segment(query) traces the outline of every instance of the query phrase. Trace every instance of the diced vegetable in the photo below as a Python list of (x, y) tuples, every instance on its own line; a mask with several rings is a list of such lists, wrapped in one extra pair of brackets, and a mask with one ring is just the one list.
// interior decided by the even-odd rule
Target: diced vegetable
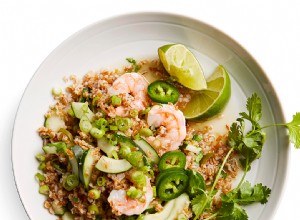
[(82, 162), (83, 162), (83, 167), (82, 171), (83, 181), (85, 187), (88, 188), (90, 181), (91, 176), (94, 165), (96, 161), (95, 153), (95, 149), (90, 148), (87, 152), (85, 157), (84, 158)]
[(58, 215), (63, 215), (65, 212), (65, 207), (64, 207), (59, 204), (60, 202), (58, 200), (54, 200), (52, 203), (52, 208), (55, 214)]
[(160, 171), (164, 171), (163, 170), (176, 167), (177, 168), (185, 168), (186, 162), (186, 157), (184, 153), (179, 151), (171, 151), (164, 153), (161, 158), (158, 165)]
[(176, 103), (178, 99), (180, 94), (177, 88), (173, 85), (165, 81), (161, 80), (159, 80), (152, 82), (148, 87), (148, 94), (153, 101), (166, 104), (170, 102), (171, 103)]
[(72, 109), (73, 111), (75, 116), (80, 119), (85, 115), (90, 120), (88, 121), (93, 121), (94, 115), (94, 113), (92, 112), (88, 106), (88, 103), (77, 102), (73, 102), (71, 103)]
[(62, 220), (74, 220), (74, 216), (69, 212), (65, 212), (62, 217)]
[(106, 137), (101, 137), (103, 138), (97, 139), (97, 145), (108, 157), (112, 157), (112, 153), (118, 149), (117, 146), (111, 145), (109, 141)]
[(57, 115), (53, 115), (51, 116), (47, 118), (46, 117), (45, 123), (45, 127), (50, 129), (55, 132), (57, 132), (62, 128), (66, 128), (66, 126), (64, 120), (62, 119)]
[(101, 171), (107, 173), (121, 173), (126, 171), (132, 168), (132, 166), (128, 161), (124, 159), (118, 160), (106, 157), (107, 156), (102, 156), (99, 160), (96, 165), (96, 168)]
[(65, 150), (67, 147), (67, 145), (63, 142), (57, 142), (53, 143), (50, 143), (42, 147), (45, 153), (50, 154), (56, 154), (61, 152), (65, 152)]
[(134, 141), (136, 145), (137, 145), (139, 149), (140, 148), (149, 159), (156, 164), (158, 164), (160, 158), (159, 157), (157, 153), (153, 147), (145, 140), (141, 138), (142, 139), (134, 140)]
[(199, 147), (194, 146), (194, 145), (189, 144), (186, 146), (186, 150), (187, 150), (196, 154), (199, 154), (201, 150), (201, 148)]
[(186, 189), (188, 185), (188, 181), (189, 179), (185, 172), (169, 172), (168, 174), (167, 170), (165, 173), (156, 184), (157, 192), (158, 197), (163, 201), (168, 201), (172, 199), (176, 198), (182, 194)]
[(144, 216), (143, 219), (144, 220), (153, 220), (153, 219), (157, 220), (161, 220), (178, 219), (181, 214), (185, 208), (189, 206), (190, 201), (188, 195), (184, 193), (177, 197), (179, 198), (173, 199), (167, 202), (162, 211), (154, 214), (149, 214)]

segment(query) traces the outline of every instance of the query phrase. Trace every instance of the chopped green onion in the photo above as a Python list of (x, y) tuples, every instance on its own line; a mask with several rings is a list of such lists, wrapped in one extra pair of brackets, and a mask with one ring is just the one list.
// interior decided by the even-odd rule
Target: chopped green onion
[(35, 175), (38, 179), (40, 182), (45, 180), (46, 179), (44, 175), (40, 173), (36, 173), (36, 175)]
[(92, 214), (98, 215), (99, 214), (99, 210), (97, 206), (98, 205), (93, 204), (89, 206), (88, 207), (88, 212)]
[(159, 139), (155, 139), (153, 142), (153, 147), (155, 148), (159, 148), (161, 145), (161, 141)]
[(39, 193), (44, 195), (48, 195), (50, 190), (48, 185), (43, 185), (39, 187)]
[(157, 194), (156, 191), (156, 186), (152, 186), (153, 197), (155, 198)]
[(62, 89), (58, 87), (54, 87), (52, 90), (52, 95), (54, 96), (58, 96), (62, 94)]
[(105, 133), (106, 132), (102, 129), (99, 129), (95, 127), (93, 127), (92, 129), (91, 127), (90, 133), (94, 138), (99, 139), (103, 137)]
[(131, 180), (135, 185), (136, 187), (141, 189), (146, 186), (146, 177), (143, 172), (139, 171), (134, 171), (131, 175)]
[(152, 108), (148, 107), (146, 109), (141, 111), (140, 114), (143, 115), (147, 114), (150, 110)]
[(139, 134), (142, 136), (147, 137), (154, 135), (153, 134), (152, 130), (148, 128), (143, 128), (139, 130)]
[(95, 189), (91, 189), (90, 191), (89, 189), (88, 196), (88, 197), (95, 200), (100, 198), (101, 192), (99, 190)]
[(122, 145), (119, 151), (120, 156), (123, 158), (127, 158), (131, 153), (131, 148), (127, 145)]
[(137, 114), (139, 113), (137, 109), (133, 109), (131, 110), (130, 111), (130, 116), (134, 118), (139, 115)]
[(84, 117), (80, 119), (79, 126), (81, 131), (85, 133), (89, 133), (89, 132), (92, 128), (92, 124), (90, 122), (87, 118)]
[(135, 152), (131, 152), (131, 154), (128, 154), (130, 155), (126, 158), (131, 164), (132, 165), (135, 167), (143, 167), (144, 165), (143, 157), (143, 153), (139, 151), (133, 151)]
[(36, 157), (36, 159), (40, 162), (46, 161), (45, 160), (45, 155), (41, 154), (37, 154)]
[(123, 100), (119, 97), (115, 95), (114, 94), (111, 98), (111, 100), (112, 104), (117, 106), (121, 105), (122, 101)]
[(104, 186), (106, 182), (106, 181), (105, 177), (101, 176), (102, 177), (98, 177), (97, 180), (97, 185), (100, 186)]
[(64, 128), (60, 128), (58, 132), (60, 132), (66, 135), (71, 142), (73, 142), (73, 136), (68, 130)]
[(70, 116), (75, 118), (75, 114), (72, 108), (71, 107), (68, 109), (68, 113)]
[(111, 153), (114, 159), (118, 160), (119, 158), (117, 153), (114, 149)]
[(138, 132), (133, 138), (136, 140), (140, 139), (140, 134)]
[(40, 170), (44, 170), (46, 166), (47, 165), (43, 162), (41, 163), (40, 164), (38, 168)]
[(95, 106), (96, 102), (97, 101), (101, 98), (99, 96), (95, 96), (97, 97), (94, 97), (92, 101), (92, 105)]
[(192, 139), (198, 142), (199, 142), (203, 139), (202, 135), (196, 134), (192, 136), (194, 137)]
[(109, 127), (111, 131), (117, 131), (118, 129), (118, 127), (114, 125), (110, 125), (110, 127)]
[(131, 119), (129, 118), (118, 118), (120, 117), (116, 118), (115, 123), (118, 128), (118, 130), (122, 131), (126, 131), (127, 130), (131, 127), (132, 123)]
[(77, 187), (79, 185), (79, 181), (78, 176), (74, 174), (71, 174), (66, 177), (64, 177), (63, 182), (63, 187), (68, 191), (70, 191)]
[(131, 187), (127, 190), (127, 194), (130, 198), (139, 199), (143, 196), (143, 192), (141, 190), (134, 188), (136, 187)]
[(102, 118), (99, 119), (94, 122), (96, 127), (99, 129), (103, 129), (107, 127), (108, 125), (108, 121), (106, 119)]

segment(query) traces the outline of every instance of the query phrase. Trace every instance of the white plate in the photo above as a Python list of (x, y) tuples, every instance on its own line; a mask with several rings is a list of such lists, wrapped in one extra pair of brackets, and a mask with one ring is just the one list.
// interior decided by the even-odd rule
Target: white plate
[[(218, 63), (224, 65), (230, 74), (232, 81), (232, 97), (227, 112), (231, 111), (231, 118), (225, 119), (229, 122), (237, 117), (237, 113), (245, 109), (246, 98), (255, 92), (262, 98), (263, 108), (263, 117), (262, 124), (267, 124), (284, 121), (283, 115), (279, 102), (273, 89), (265, 74), (256, 62), (239, 44), (223, 33), (208, 25), (196, 20), (178, 15), (159, 13), (139, 13), (120, 16), (93, 24), (73, 35), (52, 52), (41, 65), (31, 80), (22, 98), (15, 120), (12, 143), (12, 157), (15, 179), (19, 194), (28, 215), (32, 220), (45, 220), (56, 219), (55, 215), (51, 216), (43, 206), (44, 197), (38, 194), (38, 184), (34, 177), (37, 170), (38, 163), (35, 159), (35, 155), (41, 151), (42, 142), (36, 131), (44, 122), (44, 114), (52, 102), (51, 89), (55, 86), (64, 87), (63, 77), (72, 74), (81, 76), (89, 70), (119, 67), (126, 63), (125, 58), (132, 57), (138, 60), (145, 58), (157, 58), (157, 47), (167, 43), (181, 43), (186, 45), (195, 53), (203, 67), (205, 73), (211, 73)], [(268, 138), (263, 151), (262, 158), (254, 164), (246, 178), (252, 182), (262, 183), (272, 189), (271, 197), (266, 205), (255, 204), (246, 208), (250, 218), (263, 220), (271, 219), (280, 198), (286, 176), (288, 156), (288, 143), (286, 134), (283, 130), (276, 128), (267, 129)]]

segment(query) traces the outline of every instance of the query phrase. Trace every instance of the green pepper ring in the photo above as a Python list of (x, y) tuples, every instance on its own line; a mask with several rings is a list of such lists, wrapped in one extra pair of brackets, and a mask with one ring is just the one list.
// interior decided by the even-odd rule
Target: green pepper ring
[(156, 180), (156, 186), (158, 186), (161, 179), (165, 176), (169, 175), (171, 173), (182, 173), (187, 174), (186, 171), (187, 170), (183, 170), (185, 169), (174, 167), (176, 168), (170, 168), (166, 170), (161, 171), (157, 177)]
[(147, 91), (149, 96), (153, 101), (166, 104), (170, 102), (174, 104), (175, 103), (176, 103), (178, 99), (180, 94), (177, 88), (173, 85), (165, 81), (161, 80), (157, 80), (157, 81), (152, 82), (148, 87)]
[(163, 201), (168, 201), (178, 197), (180, 195), (185, 191), (188, 185), (189, 179), (189, 177), (183, 172), (171, 172), (166, 175), (164, 175), (158, 183), (157, 188), (157, 193), (159, 198)]
[[(186, 157), (184, 153), (179, 151), (169, 151), (162, 155), (162, 156), (159, 162), (158, 167), (160, 171), (161, 171), (172, 168), (185, 168), (186, 162)], [(172, 164), (168, 164), (169, 160), (171, 163)]]

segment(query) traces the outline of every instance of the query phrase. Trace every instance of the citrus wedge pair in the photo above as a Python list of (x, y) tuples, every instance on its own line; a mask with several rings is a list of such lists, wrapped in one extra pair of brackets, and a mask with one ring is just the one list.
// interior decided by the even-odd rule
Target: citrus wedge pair
[(184, 109), (181, 109), (186, 119), (198, 121), (210, 118), (216, 115), (222, 111), (228, 102), (231, 95), (231, 87), (230, 78), (227, 72), (223, 66), (218, 66), (212, 75), (206, 80), (205, 79), (201, 66), (193, 54), (184, 45), (178, 44), (171, 44), (160, 47), (158, 50), (159, 57), (163, 65), (168, 73), (184, 86), (193, 90), (191, 99), (187, 104)]

